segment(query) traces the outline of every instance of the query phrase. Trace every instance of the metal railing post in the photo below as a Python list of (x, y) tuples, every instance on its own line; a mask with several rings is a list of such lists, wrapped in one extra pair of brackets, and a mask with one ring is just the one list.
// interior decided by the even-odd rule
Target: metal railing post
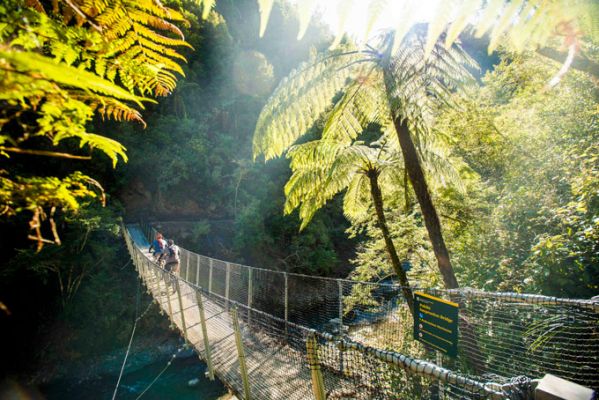
[[(160, 306), (160, 314), (164, 314), (165, 311), (163, 310), (164, 304), (165, 302), (159, 300), (162, 296), (161, 297), (162, 288), (160, 283), (162, 279), (161, 278), (161, 274), (158, 270), (154, 269), (155, 273), (154, 273), (156, 281), (157, 281), (158, 292), (156, 298), (157, 296), (157, 302)], [(168, 289), (165, 283), (165, 294)]]
[(181, 316), (181, 319), (184, 337), (186, 343), (189, 343), (189, 341), (187, 333), (187, 329), (185, 319), (184, 311), (184, 306), (181, 293), (181, 288), (179, 279), (176, 279), (176, 283), (175, 288), (176, 289), (178, 298)]
[(196, 270), (196, 275), (195, 284), (198, 285), (199, 285), (199, 280), (200, 262), (200, 255), (198, 254), (196, 254), (197, 261)]
[[(438, 396), (439, 400), (444, 400), (445, 398), (444, 384), (440, 379), (438, 382), (438, 392), (439, 390)], [(442, 367), (443, 361), (443, 356), (441, 352), (440, 351), (436, 351), (436, 362), (437, 366)]]
[(212, 293), (212, 286), (213, 268), (213, 260), (211, 257), (209, 260), (209, 274), (208, 291), (211, 295)]
[(238, 318), (238, 312), (236, 307), (231, 310), (235, 334), (236, 343), (238, 354), (239, 364), (241, 377), (243, 382), (244, 390), (244, 400), (250, 400), (251, 396), (247, 369), (244, 349), (243, 346)]
[[(338, 280), (338, 303), (339, 333), (339, 337), (343, 337), (343, 290), (342, 281)], [(344, 349), (341, 347), (339, 347), (339, 367), (341, 374), (344, 374)]]
[(323, 378), (318, 357), (318, 344), (314, 333), (310, 333), (306, 341), (307, 357), (309, 367), (311, 371), (312, 390), (316, 400), (326, 400)]
[(141, 260), (140, 257), (139, 253), (137, 253), (136, 256), (142, 272), (142, 279), (146, 287), (146, 291), (149, 295), (151, 292), (151, 288), (148, 276), (147, 275), (146, 271), (148, 271), (150, 267), (150, 265), (149, 267), (150, 261), (146, 259), (147, 260)]
[(338, 292), (339, 302), (338, 307), (339, 329), (339, 335), (341, 336), (343, 332), (343, 289), (342, 282), (343, 281), (339, 280), (337, 281), (338, 285)]
[(247, 300), (248, 312), (248, 325), (251, 324), (251, 314), (253, 295), (253, 269), (250, 267), (248, 267), (248, 296)]
[(284, 276), (284, 310), (285, 328), (285, 332), (287, 335), (288, 331), (288, 275), (285, 271)]
[(190, 259), (190, 252), (188, 251), (186, 251), (186, 269), (185, 280), (189, 282), (189, 277)]
[(225, 294), (226, 304), (225, 306), (227, 310), (229, 307), (229, 302), (230, 282), (230, 263), (226, 262), (226, 275), (225, 290)]
[(167, 298), (168, 310), (169, 314), (170, 324), (171, 328), (174, 322), (173, 318), (173, 314), (170, 296), (169, 291), (169, 286), (165, 279), (164, 280), (165, 273), (170, 279), (170, 275), (168, 275), (168, 273), (163, 271), (162, 274), (162, 279), (165, 285), (165, 294)]
[(196, 299), (197, 305), (199, 310), (202, 333), (204, 344), (206, 362), (208, 369), (208, 376), (210, 380), (215, 380), (214, 370), (212, 362), (211, 353), (208, 335), (207, 330), (206, 320), (204, 310), (202, 296), (200, 291), (196, 289)]

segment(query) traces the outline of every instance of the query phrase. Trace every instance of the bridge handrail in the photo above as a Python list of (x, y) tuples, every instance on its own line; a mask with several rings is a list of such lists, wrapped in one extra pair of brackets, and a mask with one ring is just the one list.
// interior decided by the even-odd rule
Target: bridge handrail
[[(152, 260), (146, 259), (154, 269), (167, 274), (172, 279), (184, 282), (190, 287), (201, 292), (205, 297), (216, 299), (235, 307), (267, 318), (289, 326), (303, 332), (307, 335), (311, 333), (330, 343), (334, 343), (337, 347), (345, 349), (352, 349), (362, 353), (370, 355), (383, 362), (397, 366), (410, 371), (414, 374), (431, 378), (437, 381), (469, 388), (475, 391), (485, 393), (488, 398), (495, 400), (506, 399), (506, 391), (516, 386), (511, 384), (501, 384), (493, 382), (481, 382), (439, 366), (427, 361), (414, 358), (397, 352), (379, 349), (328, 333), (319, 331), (303, 325), (288, 321), (263, 311), (246, 305), (213, 292), (211, 293), (205, 288), (178, 275), (162, 268)], [(134, 246), (134, 250), (143, 256), (139, 248)]]
[[(455, 289), (447, 289), (415, 286), (410, 288), (415, 291), (425, 290), (453, 295), (463, 296), (467, 298), (491, 298), (505, 300), (518, 301), (530, 304), (545, 305), (566, 305), (577, 306), (589, 309), (599, 313), (599, 299), (563, 298), (538, 294), (529, 294), (513, 292), (504, 292), (484, 291), (476, 288), (466, 287)], [(257, 267), (224, 260), (200, 254), (187, 249), (183, 249), (193, 255), (203, 257), (209, 260), (234, 265), (241, 268), (249, 269), (271, 273), (303, 278), (308, 278), (355, 284), (378, 286), (385, 286), (400, 290), (403, 286), (393, 283), (389, 283), (373, 282), (330, 277), (318, 276), (304, 274)], [(152, 227), (153, 233), (158, 232)]]

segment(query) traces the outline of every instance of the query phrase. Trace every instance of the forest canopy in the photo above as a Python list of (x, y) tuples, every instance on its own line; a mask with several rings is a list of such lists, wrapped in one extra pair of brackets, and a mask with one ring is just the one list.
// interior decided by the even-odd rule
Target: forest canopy
[[(69, 216), (107, 201), (133, 215), (180, 216), (198, 220), (192, 237), (209, 247), (211, 235), (229, 240), (227, 256), (276, 268), (324, 274), (349, 272), (340, 265), (353, 258), (357, 279), (378, 279), (403, 274), (398, 264), (408, 261), (417, 267), (401, 279), (455, 287), (459, 283), (486, 288), (568, 294), (583, 286), (590, 295), (597, 289), (597, 177), (596, 96), (597, 70), (596, 3), (587, 1), (565, 2), (444, 2), (425, 25), (416, 23), (414, 12), (399, 13), (392, 35), (374, 32), (390, 1), (368, 1), (366, 38), (379, 35), (378, 44), (351, 39), (351, 23), (358, 6), (345, 4), (334, 33), (317, 18), (319, 2), (248, 1), (235, 5), (226, 2), (82, 1), (55, 2), (11, 0), (0, 5), (1, 35), (0, 201), (4, 218), (25, 215), (39, 252), (44, 243), (61, 243), (60, 232)], [(264, 165), (251, 161), (252, 126), (257, 126), (252, 149), (271, 158), (286, 153), (289, 160), (279, 159)], [(279, 81), (271, 100), (265, 100)]]

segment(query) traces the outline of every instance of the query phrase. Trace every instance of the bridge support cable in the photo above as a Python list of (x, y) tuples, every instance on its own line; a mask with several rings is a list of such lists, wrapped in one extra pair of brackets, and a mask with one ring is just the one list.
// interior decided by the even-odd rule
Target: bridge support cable
[(113, 393), (112, 400), (115, 400), (118, 390), (122, 376), (124, 372), (127, 361), (131, 348), (135, 333), (137, 324), (147, 313), (150, 309), (153, 303), (149, 303), (143, 313), (135, 318), (127, 348), (125, 354), (121, 367), (115, 388)]
[(146, 393), (158, 380), (166, 371), (172, 364), (174, 360), (178, 355), (185, 347), (185, 345), (179, 348), (171, 357), (164, 367), (157, 375), (135, 399), (136, 400), (138, 400), (142, 398)]
[[(550, 372), (593, 388), (599, 387), (599, 336), (595, 328), (599, 325), (599, 302), (592, 300), (558, 299), (544, 296), (478, 292), (471, 290), (453, 291), (421, 288), (416, 290), (449, 300), (459, 298), (460, 315), (473, 327), (480, 351), (472, 353), (486, 368), (488, 375), (476, 376), (468, 369), (467, 356), (474, 346), (473, 339), (460, 329), (458, 357), (446, 364), (451, 370), (441, 367), (434, 353), (412, 338), (412, 318), (401, 296), (401, 288), (396, 285), (326, 278), (254, 268), (197, 255), (197, 262), (193, 263), (191, 251), (181, 263), (187, 268), (180, 276), (169, 274), (148, 259), (145, 239), (136, 227), (129, 226), (135, 263), (142, 259), (147, 269), (159, 274), (165, 284), (167, 276), (178, 284), (181, 302), (158, 301), (164, 311), (170, 306), (169, 318), (182, 332), (185, 325), (188, 341), (198, 349), (203, 346), (202, 357), (209, 360), (209, 369), (241, 395), (245, 392), (237, 355), (234, 324), (230, 314), (224, 312), (230, 307), (236, 307), (252, 398), (298, 400), (314, 398), (307, 343), (312, 332), (316, 338), (317, 354), (325, 392), (329, 398), (382, 399), (410, 398), (437, 399), (522, 399), (530, 388), (531, 380)], [(159, 299), (165, 296), (153, 286), (151, 292)], [(184, 314), (185, 322), (177, 315), (178, 311)], [(147, 285), (156, 284), (149, 279)]]

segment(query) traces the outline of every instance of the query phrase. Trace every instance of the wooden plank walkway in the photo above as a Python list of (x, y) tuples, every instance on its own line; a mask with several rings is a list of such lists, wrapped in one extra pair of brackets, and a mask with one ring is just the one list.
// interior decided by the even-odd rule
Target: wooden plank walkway
[[(252, 397), (252, 399), (277, 399), (301, 400), (313, 398), (310, 371), (304, 354), (269, 336), (249, 329), (241, 320), (240, 322)], [(165, 272), (153, 264), (148, 249), (149, 245), (139, 227), (132, 225), (127, 228), (136, 247), (140, 250), (144, 258), (136, 261), (145, 264), (145, 268), (149, 273), (143, 274), (142, 268), (138, 265), (139, 272), (144, 278), (146, 285), (162, 310), (183, 335), (183, 317), (185, 321), (188, 342), (197, 350), (203, 360), (207, 360), (202, 333), (199, 310), (196, 298), (196, 290), (192, 285)], [(201, 294), (205, 312), (207, 331), (215, 373), (223, 382), (231, 387), (239, 396), (243, 398), (243, 384), (241, 378), (231, 315), (223, 304), (219, 304), (219, 299), (209, 295)], [(175, 287), (177, 280), (181, 291), (183, 315)]]

